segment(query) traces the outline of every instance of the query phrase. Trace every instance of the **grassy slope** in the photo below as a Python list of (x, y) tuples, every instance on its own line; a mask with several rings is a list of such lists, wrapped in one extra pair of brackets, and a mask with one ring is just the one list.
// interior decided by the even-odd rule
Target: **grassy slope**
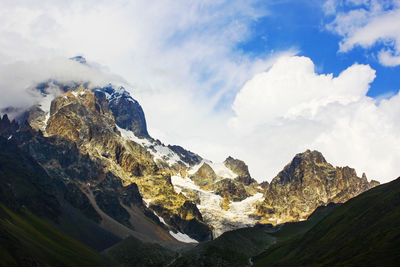
[(277, 238), (277, 243), (293, 238), (296, 236), (306, 233), (308, 231), (329, 214), (337, 207), (340, 205), (331, 203), (326, 206), (321, 206), (316, 209), (309, 217), (306, 221), (286, 223), (276, 232), (272, 233), (273, 236)]
[(275, 228), (264, 226), (258, 226), (250, 228), (245, 228), (227, 232), (222, 235), (215, 240), (199, 244), (198, 246), (186, 252), (178, 259), (174, 262), (173, 266), (244, 266), (249, 265), (249, 258), (259, 254), (276, 242), (280, 242), (306, 232), (331, 212), (337, 206), (333, 205), (318, 208), (310, 217), (307, 221), (292, 223), (288, 223), (282, 226), (277, 232)]
[(92, 250), (64, 234), (43, 220), (28, 212), (15, 213), (0, 203), (0, 237), (1, 243), (0, 266), (103, 266), (103, 260), (101, 256)]
[(305, 234), (274, 245), (265, 252), (255, 258), (255, 266), (347, 266), (351, 265), (366, 266), (394, 266), (400, 262), (400, 178), (392, 182), (376, 187), (350, 200), (338, 208)]
[(172, 266), (246, 266), (249, 262), (250, 257), (259, 253), (275, 242), (275, 238), (262, 228), (255, 227), (253, 228), (245, 228), (227, 232), (223, 234), (215, 240), (199, 244), (198, 246), (184, 253)]
[(133, 236), (129, 236), (129, 237), (110, 248), (105, 251), (106, 256), (112, 259), (117, 262), (122, 266), (164, 266), (172, 261), (176, 256), (176, 252), (163, 247), (157, 244), (152, 244), (143, 242)]

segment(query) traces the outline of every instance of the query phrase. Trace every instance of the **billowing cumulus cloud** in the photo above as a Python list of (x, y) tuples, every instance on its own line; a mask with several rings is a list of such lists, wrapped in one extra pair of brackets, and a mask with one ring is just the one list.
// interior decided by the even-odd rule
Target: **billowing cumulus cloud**
[(314, 70), (314, 63), (307, 57), (281, 57), (268, 71), (258, 74), (245, 84), (236, 97), (232, 107), (236, 114), (230, 121), (230, 125), (242, 136), (241, 149), (245, 150), (253, 171), (256, 176), (272, 178), (284, 164), (288, 162), (294, 154), (309, 148), (321, 151), (329, 161), (336, 165), (348, 165), (356, 168), (359, 175), (363, 172), (367, 173), (368, 177), (382, 181), (388, 181), (399, 175), (400, 168), (397, 163), (400, 159), (400, 115), (398, 107), (400, 96), (396, 95), (379, 103), (375, 100), (366, 96), (370, 83), (375, 79), (375, 71), (367, 65), (354, 64), (335, 77), (330, 74), (317, 74)]
[(375, 77), (375, 72), (369, 66), (361, 65), (354, 65), (345, 70), (337, 77), (333, 79), (332, 74), (324, 75), (316, 75), (314, 72), (314, 64), (309, 58), (303, 57), (282, 57), (273, 66), (269, 71), (257, 75), (244, 86), (237, 96), (233, 104), (233, 108), (236, 114), (236, 118), (231, 122), (234, 124), (248, 124), (247, 130), (269, 121), (275, 120), (295, 118), (301, 116), (315, 117), (320, 109), (333, 103), (346, 104), (359, 100), (362, 96), (366, 94), (369, 88), (369, 84)]
[[(360, 175), (363, 170), (369, 177), (384, 181), (395, 178), (400, 172), (398, 165), (400, 96), (396, 95), (384, 100), (375, 100), (366, 96), (370, 83), (374, 80), (375, 72), (369, 66), (354, 64), (335, 77), (331, 74), (316, 74), (311, 59), (303, 57), (293, 57), (298, 51), (280, 51), (272, 55), (262, 55), (256, 58), (245, 54), (237, 46), (251, 36), (251, 24), (262, 16), (268, 16), (268, 11), (257, 7), (257, 1), (130, 1), (118, 0), (112, 1), (46, 0), (40, 1), (18, 0), (2, 0), (0, 12), (0, 88), (2, 95), (8, 95), (0, 100), (0, 107), (9, 105), (28, 106), (36, 101), (28, 89), (34, 84), (50, 78), (62, 81), (75, 80), (88, 80), (94, 85), (100, 85), (113, 81), (125, 81), (100, 67), (90, 68), (66, 59), (81, 53), (90, 61), (99, 63), (125, 78), (132, 87), (131, 94), (143, 105), (150, 134), (166, 143), (181, 145), (213, 161), (222, 161), (229, 155), (245, 160), (253, 176), (259, 180), (271, 180), (294, 155), (307, 149), (319, 149), (332, 164), (355, 166)], [(332, 1), (324, 7), (333, 20), (329, 28), (343, 37), (343, 49), (363, 44), (358, 34), (384, 16), (388, 12), (365, 13), (356, 5), (369, 5), (378, 1), (351, 0), (358, 12), (338, 14), (336, 6), (344, 1)], [(396, 65), (396, 36), (388, 27), (384, 43), (389, 40), (388, 47), (379, 54), (386, 65)], [(373, 42), (381, 40), (378, 33), (370, 38)]]

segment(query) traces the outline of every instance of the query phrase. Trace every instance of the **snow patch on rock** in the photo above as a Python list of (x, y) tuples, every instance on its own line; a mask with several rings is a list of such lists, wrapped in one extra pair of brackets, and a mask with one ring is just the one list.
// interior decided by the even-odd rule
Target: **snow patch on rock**
[(213, 163), (212, 161), (206, 160), (203, 159), (200, 163), (196, 165), (191, 167), (188, 171), (188, 174), (191, 175), (195, 174), (201, 167), (205, 163), (209, 165), (212, 168), (216, 175), (220, 177), (221, 178), (226, 178), (233, 179), (237, 177), (238, 175), (224, 165), (224, 163)]
[(151, 200), (152, 199), (148, 199), (142, 198), (142, 199), (145, 204), (147, 208), (149, 208)]
[(173, 237), (179, 241), (186, 243), (197, 243), (199, 242), (191, 238), (187, 235), (180, 232), (175, 233), (171, 231), (168, 232), (173, 236)]
[(224, 165), (224, 163), (209, 163), (210, 166), (218, 176), (225, 178), (235, 179), (238, 175), (236, 174), (231, 170)]
[(157, 214), (155, 211), (153, 211), (154, 215), (158, 217), (160, 221), (161, 222), (165, 225), (169, 227), (169, 226), (165, 221), (163, 218), (158, 215)]
[(132, 131), (121, 128), (120, 127), (116, 125), (117, 128), (120, 132), (122, 137), (128, 140), (130, 140), (143, 146), (147, 148), (147, 147), (151, 146), (151, 142), (148, 139), (144, 138), (140, 138), (135, 135)]
[(119, 131), (120, 131), (123, 138), (127, 139), (139, 144), (147, 149), (153, 156), (155, 161), (158, 160), (162, 160), (168, 163), (170, 166), (175, 164), (179, 162), (181, 162), (187, 166), (188, 166), (188, 164), (182, 161), (178, 154), (177, 154), (165, 145), (159, 144), (154, 141), (150, 140), (151, 139), (137, 137), (132, 131), (124, 129), (118, 126), (116, 126)]
[(41, 110), (47, 113), (50, 113), (50, 109), (52, 100), (56, 97), (55, 96), (51, 94), (48, 94), (42, 98), (39, 102), (38, 105), (40, 106)]

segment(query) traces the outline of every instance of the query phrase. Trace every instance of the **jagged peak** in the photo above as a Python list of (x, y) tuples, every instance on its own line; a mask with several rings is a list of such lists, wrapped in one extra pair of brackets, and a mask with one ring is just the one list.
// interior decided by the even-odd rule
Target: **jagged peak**
[(78, 62), (82, 64), (87, 65), (87, 63), (86, 59), (82, 56), (74, 56), (76, 57), (72, 57), (68, 59)]
[(7, 122), (9, 123), (10, 121), (7, 114), (4, 114), (2, 118), (0, 113), (0, 121)]
[(215, 175), (216, 175), (213, 169), (207, 162), (203, 162), (203, 163), (199, 169), (198, 169), (196, 173), (200, 172), (205, 171), (209, 172)]
[(236, 159), (230, 156), (229, 155), (223, 163), (225, 166), (238, 176), (236, 179), (241, 182), (247, 185), (249, 185), (252, 183), (257, 182), (253, 179), (252, 179), (247, 165), (245, 162), (239, 159)]
[(228, 156), (225, 160), (224, 162), (232, 161), (233, 160), (237, 160), (231, 156)]
[(101, 88), (96, 88), (93, 90), (102, 91), (106, 94), (107, 99), (109, 102), (114, 101), (116, 101), (122, 98), (134, 103), (136, 103), (138, 102), (134, 99), (132, 97), (128, 91), (126, 90), (124, 86), (120, 85), (121, 86), (116, 86), (110, 83), (106, 86)]
[(316, 150), (312, 150), (307, 149), (305, 152), (296, 154), (296, 155), (292, 161), (294, 163), (297, 161), (305, 161), (317, 163), (321, 164), (328, 163), (322, 154), (322, 153)]
[(223, 163), (226, 165), (227, 164), (233, 163), (238, 164), (238, 163), (241, 164), (245, 165), (247, 168), (247, 166), (243, 160), (238, 159), (231, 157), (233, 156), (228, 156), (224, 161)]
[(317, 165), (321, 164), (324, 165), (328, 164), (321, 152), (314, 150), (312, 151), (308, 149), (305, 152), (299, 153), (295, 155), (295, 156), (290, 163), (286, 165), (276, 178), (274, 178), (272, 182), (276, 181), (283, 182), (290, 182), (295, 175), (296, 170), (300, 168), (302, 167), (300, 166), (313, 165)]
[(361, 179), (367, 181), (367, 178), (365, 173), (363, 171)]

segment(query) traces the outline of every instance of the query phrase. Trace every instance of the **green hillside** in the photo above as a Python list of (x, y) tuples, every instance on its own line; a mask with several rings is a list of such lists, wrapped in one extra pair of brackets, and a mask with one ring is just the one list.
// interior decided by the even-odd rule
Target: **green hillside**
[(176, 252), (173, 251), (154, 243), (146, 243), (141, 241), (133, 236), (129, 236), (129, 237), (110, 248), (105, 251), (106, 256), (112, 259), (116, 262), (121, 266), (164, 266), (169, 263), (173, 261), (176, 256)]
[(400, 261), (400, 178), (392, 182), (374, 188), (350, 200), (336, 209), (308, 232), (300, 236), (276, 244), (254, 259), (255, 266), (382, 266), (397, 266)]
[(226, 232), (216, 239), (211, 241), (199, 244), (198, 246), (183, 253), (181, 257), (174, 262), (173, 266), (245, 266), (249, 264), (249, 259), (254, 256), (259, 254), (270, 246), (277, 242), (291, 238), (306, 232), (336, 208), (336, 204), (331, 204), (325, 207), (320, 207), (311, 215), (307, 221), (292, 223), (287, 223), (282, 226), (274, 227), (271, 225), (259, 225), (249, 228), (244, 228), (232, 231)]
[(99, 254), (64, 234), (59, 231), (51, 225), (34, 215), (26, 211), (18, 212), (11, 211), (2, 204), (0, 204), (0, 258), (1, 256), (0, 266), (103, 266), (103, 260)]

